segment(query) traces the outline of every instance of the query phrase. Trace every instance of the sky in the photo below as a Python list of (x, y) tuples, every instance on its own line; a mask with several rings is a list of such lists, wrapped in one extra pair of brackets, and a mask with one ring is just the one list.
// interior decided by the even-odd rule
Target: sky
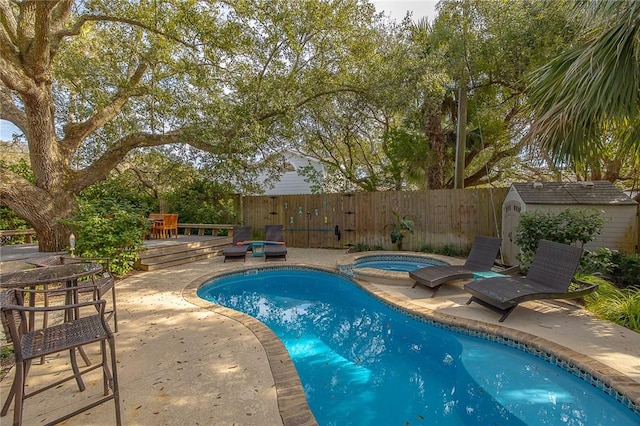
[[(428, 17), (431, 21), (435, 16), (435, 7), (439, 0), (370, 0), (375, 6), (377, 11), (383, 11), (392, 18), (398, 21), (402, 20), (408, 11), (413, 11), (413, 20), (418, 20), (423, 17)], [(11, 141), (13, 132), (18, 132), (17, 128), (9, 122), (4, 120), (0, 120), (0, 140)]]
[(414, 20), (418, 20), (423, 17), (427, 17), (432, 21), (436, 14), (435, 7), (439, 0), (370, 0), (375, 6), (377, 11), (383, 11), (392, 18), (400, 22), (405, 16), (408, 11), (412, 11)]
[(5, 120), (0, 120), (0, 140), (3, 141), (11, 141), (12, 139), (12, 135), (14, 132), (19, 133), (18, 129), (9, 122)]

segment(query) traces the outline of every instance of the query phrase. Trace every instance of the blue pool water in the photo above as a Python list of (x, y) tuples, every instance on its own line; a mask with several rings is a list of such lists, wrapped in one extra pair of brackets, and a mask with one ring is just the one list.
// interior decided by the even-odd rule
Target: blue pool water
[(428, 266), (434, 266), (432, 265), (414, 261), (406, 260), (379, 260), (377, 261), (366, 261), (358, 263), (353, 266), (355, 269), (362, 268), (371, 268), (389, 271), (406, 272), (412, 271)]
[(298, 371), (310, 406), (320, 425), (617, 425), (639, 425), (640, 417), (603, 392), (572, 374), (544, 360), (514, 348), (434, 326), (396, 311), (347, 280), (325, 272), (301, 269), (276, 269), (235, 274), (214, 280), (197, 290), (199, 297), (253, 316), (270, 327), (285, 345)]
[[(441, 265), (449, 265), (442, 261), (428, 257), (423, 257), (407, 255), (389, 254), (383, 255), (368, 255), (360, 257), (353, 262), (352, 269), (367, 268), (377, 269), (387, 271), (408, 272), (425, 267)], [(348, 273), (350, 271), (344, 271)]]

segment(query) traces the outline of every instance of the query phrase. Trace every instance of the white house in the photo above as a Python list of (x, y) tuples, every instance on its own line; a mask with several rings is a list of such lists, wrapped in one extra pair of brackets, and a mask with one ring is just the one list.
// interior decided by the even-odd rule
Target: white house
[(593, 241), (587, 244), (586, 248), (591, 250), (601, 247), (632, 253), (636, 250), (638, 234), (637, 225), (638, 203), (607, 181), (595, 181), (593, 182), (551, 182), (513, 183), (503, 203), (502, 210), (502, 249), (504, 261), (511, 264), (515, 264), (517, 254), (519, 250), (515, 243), (515, 232), (520, 220), (520, 214), (526, 211), (544, 210), (548, 212), (558, 213), (569, 207), (582, 209), (591, 208), (600, 211), (604, 219), (604, 224), (600, 235)]
[(305, 156), (296, 152), (287, 150), (282, 152), (284, 159), (284, 163), (281, 169), (282, 171), (278, 179), (271, 179), (264, 175), (259, 176), (259, 181), (262, 182), (262, 187), (265, 191), (263, 195), (310, 194), (312, 184), (306, 181), (304, 176), (299, 173), (303, 168), (309, 166), (313, 167), (320, 175), (324, 177), (325, 171), (321, 162), (313, 158)]

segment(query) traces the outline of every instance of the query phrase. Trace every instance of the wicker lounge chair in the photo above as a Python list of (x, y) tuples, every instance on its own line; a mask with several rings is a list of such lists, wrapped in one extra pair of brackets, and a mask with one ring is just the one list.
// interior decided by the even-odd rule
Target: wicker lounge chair
[(465, 285), (464, 289), (473, 295), (466, 303), (476, 302), (503, 315), (498, 322), (504, 321), (515, 308), (519, 304), (526, 301), (548, 299), (564, 299), (581, 297), (598, 289), (597, 285), (587, 284), (575, 291), (568, 291), (582, 254), (582, 249), (578, 247), (542, 240), (539, 244), (526, 277), (511, 276), (485, 279), (472, 282)]
[[(115, 404), (115, 424), (120, 425), (121, 421), (115, 342), (114, 334), (109, 328), (105, 314), (105, 300), (91, 300), (86, 302), (68, 303), (67, 300), (75, 300), (76, 296), (60, 296), (61, 289), (50, 290), (38, 289), (30, 290), (15, 288), (0, 292), (0, 301), (2, 322), (13, 345), (15, 361), (15, 371), (14, 380), (1, 412), (2, 416), (6, 415), (12, 401), (14, 402), (13, 425), (22, 425), (24, 400), (43, 391), (60, 388), (62, 383), (75, 379), (80, 391), (86, 390), (81, 376), (98, 368), (102, 368), (104, 381), (103, 396), (88, 399), (85, 406), (54, 420), (50, 424), (56, 424), (105, 402), (113, 400)], [(53, 383), (34, 389), (34, 386), (26, 386), (30, 365), (34, 359), (56, 354), (69, 351), (73, 368), (73, 374), (60, 379), (58, 373), (51, 375)], [(81, 370), (77, 367), (75, 351), (85, 345), (100, 343), (101, 362)], [(65, 316), (65, 321), (49, 326), (38, 328), (30, 318), (34, 312), (59, 312), (61, 316)], [(47, 294), (59, 300), (65, 300), (65, 303), (40, 307), (24, 307), (25, 296), (38, 299)], [(90, 315), (68, 317), (69, 312), (77, 312), (84, 307), (94, 307), (99, 310)], [(69, 287), (65, 291), (76, 292), (76, 287)], [(60, 401), (60, 407), (65, 406), (64, 401)]]
[(265, 261), (272, 259), (281, 259), (286, 261), (287, 249), (286, 245), (284, 243), (284, 230), (283, 225), (265, 225), (266, 234), (265, 241), (270, 242), (277, 242), (283, 244), (265, 244), (264, 249), (264, 253)]
[[(431, 266), (422, 268), (409, 272), (409, 276), (416, 281), (412, 288), (419, 284), (434, 290), (431, 296), (433, 298), (442, 285), (449, 281), (459, 279), (472, 278), (475, 271), (476, 272), (490, 271), (493, 266), (497, 264), (496, 259), (502, 239), (498, 238), (485, 236), (477, 236), (474, 240), (471, 251), (464, 264), (457, 266)], [(514, 267), (501, 271), (501, 273), (510, 273), (515, 269)]]
[(233, 246), (223, 249), (224, 259), (223, 263), (231, 259), (237, 260), (241, 259), (246, 262), (246, 255), (250, 245), (242, 245), (241, 242), (251, 240), (251, 226), (234, 226), (232, 236)]

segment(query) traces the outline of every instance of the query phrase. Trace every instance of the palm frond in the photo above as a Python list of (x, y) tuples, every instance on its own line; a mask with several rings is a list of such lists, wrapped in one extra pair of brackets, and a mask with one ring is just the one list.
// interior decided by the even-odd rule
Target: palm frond
[(537, 143), (550, 153), (557, 163), (572, 158), (593, 158), (598, 155), (603, 139), (612, 125), (620, 129), (627, 123), (627, 133), (622, 132), (623, 148), (632, 153), (640, 152), (640, 144), (637, 139), (640, 109), (640, 2), (631, 1), (602, 2), (599, 9), (602, 19), (586, 35), (588, 40), (583, 44), (565, 52), (532, 74), (533, 83), (530, 89), (530, 101), (533, 123), (527, 136), (527, 141)]

